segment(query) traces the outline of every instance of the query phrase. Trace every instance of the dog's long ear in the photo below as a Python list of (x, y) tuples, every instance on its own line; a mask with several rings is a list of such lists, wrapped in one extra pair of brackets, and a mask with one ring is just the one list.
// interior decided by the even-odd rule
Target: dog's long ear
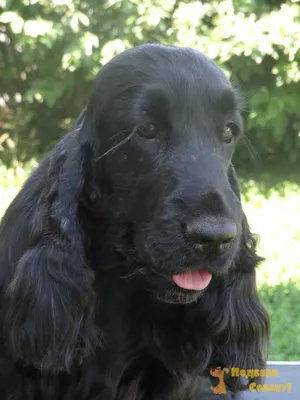
[[(98, 342), (98, 334), (94, 325), (94, 316), (95, 298), (93, 290), (93, 272), (87, 266), (84, 229), (78, 214), (79, 202), (85, 182), (85, 176), (89, 161), (89, 147), (78, 142), (79, 129), (65, 137), (43, 161), (27, 182), (8, 210), (0, 230), (2, 235), (0, 248), (2, 252), (0, 285), (5, 292), (4, 303), (1, 308), (5, 310), (3, 329), (3, 334), (9, 353), (26, 365), (32, 365), (41, 370), (50, 372), (69, 371), (73, 365), (81, 362), (84, 357), (93, 351)], [(17, 254), (10, 254), (15, 247)]]
[[(269, 338), (269, 317), (258, 296), (256, 281), (256, 268), (262, 259), (258, 256), (256, 251), (257, 243), (256, 238), (250, 231), (246, 216), (243, 213), (242, 228), (242, 234), (239, 252), (236, 258), (234, 267), (227, 278), (220, 285), (217, 297), (221, 302), (215, 309), (214, 316), (219, 308), (218, 318), (211, 322), (214, 326), (214, 330), (219, 332), (218, 340), (216, 346), (216, 363), (227, 368), (235, 368), (252, 370), (256, 369), (265, 368)], [(227, 382), (229, 386), (234, 389), (243, 387), (239, 378), (233, 376), (236, 370), (232, 370), (231, 374), (227, 375)], [(229, 180), (232, 188), (239, 197), (239, 185), (233, 167), (230, 170)]]

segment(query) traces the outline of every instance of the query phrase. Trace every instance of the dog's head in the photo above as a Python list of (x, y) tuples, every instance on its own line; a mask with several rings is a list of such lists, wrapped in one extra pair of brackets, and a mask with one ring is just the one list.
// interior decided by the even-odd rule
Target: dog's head
[(242, 230), (242, 213), (238, 187), (231, 159), (237, 141), (243, 130), (240, 97), (219, 67), (201, 53), (195, 50), (155, 45), (145, 45), (125, 52), (115, 58), (102, 69), (96, 81), (94, 92), (86, 113), (86, 120), (83, 130), (92, 131), (93, 140), (97, 142), (96, 167), (103, 172), (110, 197), (109, 211), (116, 223), (126, 226), (145, 278), (152, 284), (154, 293), (161, 300), (174, 303), (186, 303), (196, 300), (208, 284), (212, 276), (224, 275), (233, 264), (240, 245)]
[[(231, 160), (235, 146), (242, 129), (240, 98), (222, 71), (211, 61), (195, 50), (156, 45), (144, 45), (124, 52), (103, 67), (98, 76), (89, 103), (75, 125), (74, 131), (65, 137), (45, 159), (27, 182), (8, 210), (1, 223), (0, 234), (1, 265), (0, 282), (4, 295), (3, 335), (8, 352), (28, 365), (33, 365), (44, 371), (69, 371), (74, 364), (79, 363), (99, 345), (99, 323), (95, 324), (95, 314), (98, 305), (94, 282), (104, 279), (104, 269), (110, 269), (110, 252), (120, 260), (124, 276), (134, 276), (157, 302), (184, 304), (195, 302), (198, 318), (203, 316), (208, 337), (214, 342), (216, 365), (230, 366), (233, 361), (247, 362), (247, 369), (261, 364), (262, 354), (268, 331), (268, 319), (257, 297), (254, 268), (260, 260), (255, 251), (256, 243), (241, 208), (239, 188)], [(202, 365), (213, 360), (208, 351)]]

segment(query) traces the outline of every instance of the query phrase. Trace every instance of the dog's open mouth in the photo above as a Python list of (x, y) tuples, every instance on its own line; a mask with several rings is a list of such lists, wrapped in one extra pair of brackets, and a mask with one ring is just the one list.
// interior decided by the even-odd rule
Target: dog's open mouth
[(201, 269), (199, 270), (193, 271), (180, 274), (176, 275), (173, 275), (172, 278), (176, 285), (183, 289), (199, 291), (205, 289), (209, 284), (213, 275), (210, 272), (205, 269)]

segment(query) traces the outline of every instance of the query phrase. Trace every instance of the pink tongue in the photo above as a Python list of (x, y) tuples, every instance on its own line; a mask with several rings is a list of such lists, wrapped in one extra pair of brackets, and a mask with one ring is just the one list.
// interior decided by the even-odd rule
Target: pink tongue
[(177, 275), (175, 275), (172, 277), (175, 283), (180, 287), (185, 289), (194, 290), (202, 290), (208, 286), (212, 277), (211, 273), (204, 269), (200, 270), (194, 271), (193, 272), (185, 273)]

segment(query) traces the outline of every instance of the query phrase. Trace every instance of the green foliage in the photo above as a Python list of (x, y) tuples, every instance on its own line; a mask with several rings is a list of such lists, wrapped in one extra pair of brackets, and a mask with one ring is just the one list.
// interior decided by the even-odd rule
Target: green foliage
[[(296, 163), (300, 157), (300, 92), (299, 88), (300, 72), (300, 0), (201, 0), (50, 0), (0, 0), (0, 157), (7, 165), (16, 159), (22, 161), (41, 156), (64, 133), (86, 102), (90, 90), (91, 82), (100, 67), (114, 55), (128, 47), (145, 42), (158, 42), (198, 48), (217, 61), (247, 96), (246, 131), (254, 147), (263, 160), (282, 157)], [(246, 146), (241, 146), (236, 158), (241, 163), (249, 160), (249, 152)]]
[(300, 357), (300, 327), (299, 308), (300, 286), (300, 282), (295, 282), (292, 280), (287, 282), (272, 286), (266, 283), (261, 286), (259, 291), (262, 300), (270, 315), (271, 325), (271, 344), (269, 352), (269, 359), (277, 361), (299, 361)]

